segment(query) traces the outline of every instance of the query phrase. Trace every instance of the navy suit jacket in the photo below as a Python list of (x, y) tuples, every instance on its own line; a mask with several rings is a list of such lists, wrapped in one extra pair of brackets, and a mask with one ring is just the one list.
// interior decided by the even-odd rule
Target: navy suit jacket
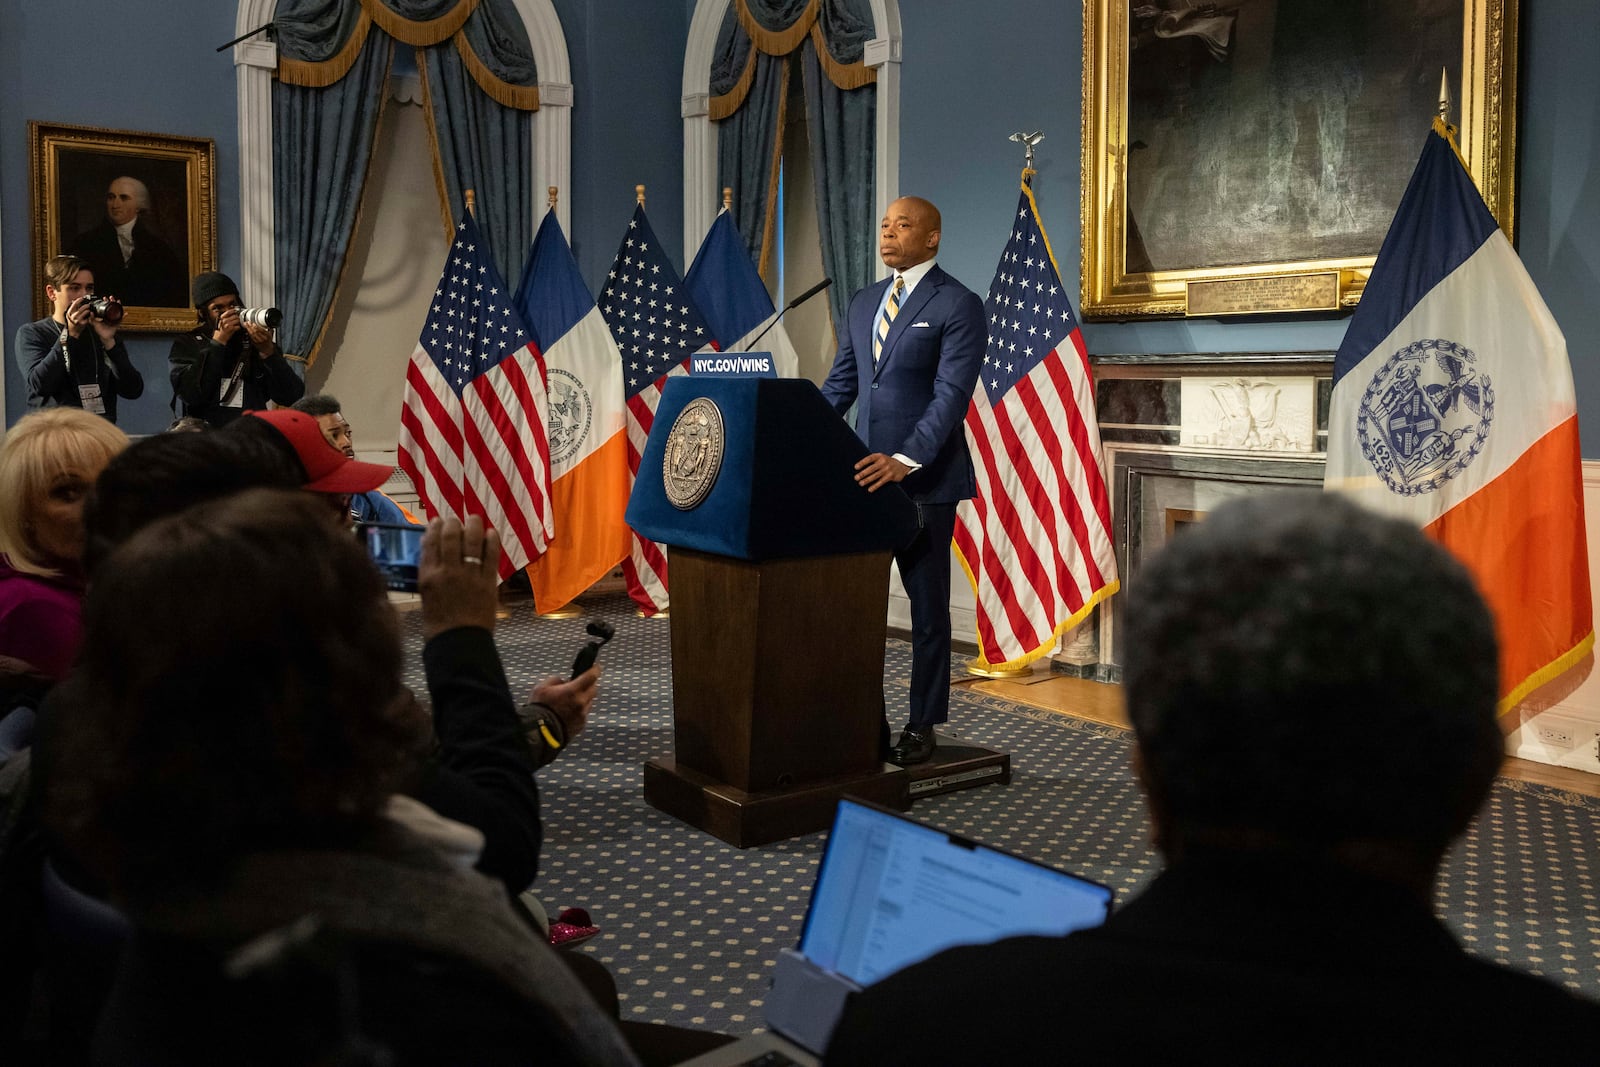
[(871, 452), (900, 453), (922, 464), (922, 468), (906, 478), (901, 487), (918, 503), (953, 503), (975, 496), (975, 482), (963, 424), (987, 347), (986, 319), (981, 299), (935, 265), (906, 298), (886, 338), (881, 359), (875, 365), (872, 357), (874, 321), (891, 277), (859, 291), (849, 303), (846, 332), (821, 393), (842, 416), (857, 403), (856, 431)]

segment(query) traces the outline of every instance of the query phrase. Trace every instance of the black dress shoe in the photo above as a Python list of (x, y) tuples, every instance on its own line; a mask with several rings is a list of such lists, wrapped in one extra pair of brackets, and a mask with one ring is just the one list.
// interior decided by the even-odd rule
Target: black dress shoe
[(897, 743), (889, 752), (889, 761), (900, 766), (908, 766), (923, 763), (930, 759), (936, 747), (934, 730), (930, 727), (921, 730), (908, 727), (903, 730)]

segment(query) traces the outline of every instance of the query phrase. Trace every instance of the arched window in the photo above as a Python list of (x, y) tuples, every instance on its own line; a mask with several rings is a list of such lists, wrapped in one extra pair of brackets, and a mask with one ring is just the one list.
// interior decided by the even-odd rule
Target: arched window
[[(382, 333), (358, 324), (348, 335), (362, 338), (359, 346), (339, 344), (364, 312), (350, 292), (336, 302), (323, 338), (328, 359), (307, 373), (311, 388), (339, 391), (348, 416), (362, 431), (362, 452), (392, 453), (397, 435), (404, 362), (409, 355), (443, 257), (445, 224), (440, 222), (437, 254), (403, 277), (387, 276), (384, 287), (373, 286), (371, 276), (349, 275), (367, 302), (379, 291), (384, 308), (368, 310), (372, 323), (382, 322)], [(278, 281), (274, 199), (273, 76), (280, 62), (276, 45), (260, 35), (235, 47), (240, 131), (241, 288), (253, 304), (278, 303), (284, 290)], [(525, 31), (537, 74), (538, 110), (532, 112), (526, 211), (528, 234), (545, 206), (547, 185), (567, 188), (571, 176), (570, 115), (572, 91), (564, 34), (551, 0), (508, 0)], [(372, 109), (390, 97), (391, 113), (376, 136), (388, 140), (373, 147), (373, 169), (346, 267), (361, 271), (371, 250), (373, 219), (393, 214), (399, 203), (417, 206), (417, 178), (434, 185), (433, 165), (427, 153), (398, 151), (417, 130), (417, 115), (403, 115), (406, 103), (417, 104), (418, 71), (398, 61), (386, 81), (373, 87)], [(240, 0), (236, 24), (241, 34), (270, 22), (279, 0)], [(501, 253), (519, 264), (526, 246)], [(456, 206), (428, 217), (460, 213)], [(332, 368), (334, 353), (339, 354), (339, 369)], [(417, 314), (400, 313), (415, 306)], [(565, 197), (560, 212), (565, 223)]]
[[(234, 47), (238, 92), (240, 158), (241, 287), (263, 303), (276, 297), (273, 186), (272, 83), (278, 60), (276, 44), (259, 35)], [(511, 0), (524, 25), (539, 74), (539, 108), (533, 116), (529, 218), (535, 220), (545, 207), (545, 190), (550, 184), (565, 189), (570, 184), (571, 158), (570, 115), (573, 95), (565, 36), (551, 0)], [(239, 0), (236, 28), (242, 34), (271, 22), (279, 0)], [(569, 223), (564, 199), (557, 212), (565, 228)]]
[[(734, 218), (767, 282), (781, 303), (780, 278), (789, 278), (797, 290), (826, 273), (835, 279), (828, 298), (837, 322), (852, 292), (872, 279), (879, 267), (870, 245), (878, 217), (898, 192), (899, 24), (897, 0), (813, 0), (801, 7), (764, 0), (700, 0), (692, 19), (685, 61), (683, 111), (685, 126), (685, 248), (697, 248), (715, 215), (723, 186), (734, 187)], [(786, 320), (806, 376), (819, 378), (832, 354), (833, 332), (820, 300), (807, 318), (804, 308)]]

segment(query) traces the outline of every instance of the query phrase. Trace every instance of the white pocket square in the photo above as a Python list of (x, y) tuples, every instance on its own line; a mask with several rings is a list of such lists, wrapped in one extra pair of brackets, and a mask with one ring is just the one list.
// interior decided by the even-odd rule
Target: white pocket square
[(928, 328), (931, 324), (927, 321), (921, 321), (912, 324), (912, 328)]

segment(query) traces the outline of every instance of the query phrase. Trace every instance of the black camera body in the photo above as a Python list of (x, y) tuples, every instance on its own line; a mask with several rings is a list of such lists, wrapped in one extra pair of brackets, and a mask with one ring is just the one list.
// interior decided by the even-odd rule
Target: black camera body
[(114, 326), (123, 320), (125, 311), (122, 303), (115, 298), (109, 297), (88, 297), (84, 298), (83, 306), (93, 318)]

